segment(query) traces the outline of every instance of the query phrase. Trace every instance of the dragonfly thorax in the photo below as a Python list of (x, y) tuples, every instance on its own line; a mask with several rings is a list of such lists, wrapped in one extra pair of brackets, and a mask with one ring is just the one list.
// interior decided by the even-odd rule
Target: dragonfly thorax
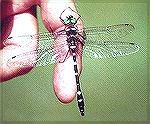
[(76, 36), (72, 35), (70, 35), (67, 39), (67, 41), (69, 46), (76, 46), (76, 45), (78, 38)]
[(66, 31), (66, 35), (68, 36), (75, 35), (77, 34), (77, 30), (74, 26), (71, 26), (67, 27), (65, 31)]

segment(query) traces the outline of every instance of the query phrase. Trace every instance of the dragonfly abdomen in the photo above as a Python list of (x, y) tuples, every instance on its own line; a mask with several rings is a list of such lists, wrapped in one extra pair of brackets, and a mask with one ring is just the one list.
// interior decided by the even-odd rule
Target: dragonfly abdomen
[(77, 65), (76, 56), (75, 52), (76, 48), (76, 45), (74, 49), (73, 47), (75, 46), (70, 46), (72, 53), (74, 65), (74, 69), (76, 82), (77, 90), (77, 99), (79, 110), (81, 115), (84, 116), (84, 100), (81, 90), (80, 86), (79, 77)]

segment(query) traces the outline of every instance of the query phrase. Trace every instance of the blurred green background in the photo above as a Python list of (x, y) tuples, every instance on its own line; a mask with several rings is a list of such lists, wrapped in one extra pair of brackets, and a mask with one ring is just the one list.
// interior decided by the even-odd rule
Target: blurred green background
[[(82, 90), (84, 94), (86, 107), (85, 109), (86, 115), (85, 117), (81, 117), (79, 113), (76, 100), (74, 100), (71, 104), (65, 105), (59, 102), (56, 97), (53, 90), (52, 81), (53, 65), (49, 65), (45, 67), (40, 67), (36, 68), (28, 74), (21, 77), (18, 77), (3, 84), (1, 84), (1, 119), (6, 122), (22, 123), (21, 122), (27, 123), (31, 122), (36, 123), (43, 123), (45, 122), (50, 123), (59, 122), (64, 123), (68, 122), (72, 123), (79, 122), (95, 122), (99, 123), (114, 122), (118, 123), (129, 122), (135, 123), (140, 122), (146, 121), (148, 116), (148, 92), (147, 85), (148, 81), (147, 48), (147, 3), (117, 3), (85, 2), (81, 2), (81, 0), (77, 0), (76, 5), (79, 12), (84, 22), (85, 27), (111, 25), (123, 23), (129, 23), (135, 26), (135, 32), (123, 39), (129, 42), (135, 42), (140, 45), (140, 49), (137, 53), (115, 59), (106, 59), (96, 60), (83, 57), (83, 65), (84, 69), (80, 78), (80, 82), (82, 83)], [(40, 31), (45, 31), (44, 27), (42, 24), (41, 19), (39, 16)]]

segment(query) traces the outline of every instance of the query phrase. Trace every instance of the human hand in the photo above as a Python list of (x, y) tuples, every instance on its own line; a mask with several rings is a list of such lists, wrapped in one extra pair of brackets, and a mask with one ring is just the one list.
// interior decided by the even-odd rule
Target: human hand
[[(55, 32), (60, 30), (64, 28), (64, 26), (60, 20), (59, 15), (60, 17), (60, 13), (68, 7), (70, 7), (74, 10), (76, 10), (74, 4), (72, 0), (60, 0), (53, 1), (55, 0), (48, 0), (46, 3), (45, 0), (18, 0), (13, 0), (13, 2), (9, 1), (2, 0), (0, 3), (2, 8), (1, 12), (2, 12), (1, 18), (2, 26), (1, 40), (0, 46), (1, 50), (0, 51), (1, 61), (2, 63), (0, 67), (0, 76), (1, 82), (3, 82), (11, 79), (25, 74), (29, 72), (33, 69), (33, 67), (29, 65), (24, 67), (19, 67), (21, 66), (15, 67), (8, 67), (7, 64), (8, 59), (10, 59), (14, 54), (19, 53), (19, 54), (30, 51), (34, 50), (37, 46), (37, 42), (33, 41), (27, 41), (30, 42), (25, 44), (30, 44), (29, 47), (25, 46), (24, 42), (17, 40), (13, 41), (11, 39), (4, 43), (1, 41), (5, 41), (8, 37), (14, 36), (18, 36), (30, 34), (30, 35), (39, 33), (38, 32), (38, 25), (36, 15), (36, 5), (39, 5), (41, 10), (42, 18), (43, 22), (45, 26), (49, 32)], [(76, 85), (73, 64), (72, 56), (68, 56), (70, 57), (64, 62), (55, 64), (53, 80), (53, 84), (55, 93), (59, 100), (64, 103), (68, 103), (72, 101), (74, 98), (76, 94)], [(77, 56), (77, 60), (79, 73), (80, 74), (82, 67), (82, 60), (81, 56)], [(82, 28), (82, 23), (80, 20), (77, 25)], [(59, 39), (61, 40), (57, 42), (63, 42), (63, 40)]]

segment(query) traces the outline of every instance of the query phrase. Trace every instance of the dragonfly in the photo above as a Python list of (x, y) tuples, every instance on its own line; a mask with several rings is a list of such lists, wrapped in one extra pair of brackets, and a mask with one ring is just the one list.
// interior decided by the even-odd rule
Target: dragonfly
[[(65, 62), (68, 58), (68, 56), (69, 52), (72, 56), (74, 64), (74, 69), (76, 85), (77, 89), (76, 96), (78, 104), (79, 111), (81, 116), (85, 116), (85, 106), (83, 92), (82, 94), (79, 78), (77, 63), (77, 54), (83, 55), (87, 57), (98, 59), (107, 58), (114, 58), (129, 55), (135, 53), (139, 50), (139, 45), (133, 42), (127, 42), (117, 40), (133, 32), (135, 28), (133, 25), (129, 24), (120, 24), (108, 26), (90, 27), (86, 27), (82, 29), (79, 29), (77, 23), (81, 17), (78, 13), (69, 7), (68, 6), (60, 15), (60, 19), (64, 26), (65, 27), (61, 31), (52, 33), (48, 32), (45, 32), (32, 35), (27, 35), (8, 37), (7, 41), (8, 40), (17, 40), (17, 39), (21, 40), (25, 42), (28, 40), (32, 41), (33, 40), (39, 41), (41, 43), (38, 48), (34, 50), (15, 55), (11, 57), (10, 58), (7, 62), (8, 67), (9, 66), (22, 66), (33, 65), (34, 67), (41, 66), (45, 66), (49, 64)], [(56, 37), (59, 37), (57, 36), (62, 37), (66, 40), (60, 43), (56, 43)], [(30, 56), (37, 54), (36, 55), (36, 59), (34, 60), (29, 61)], [(80, 45), (83, 47), (78, 47)]]

